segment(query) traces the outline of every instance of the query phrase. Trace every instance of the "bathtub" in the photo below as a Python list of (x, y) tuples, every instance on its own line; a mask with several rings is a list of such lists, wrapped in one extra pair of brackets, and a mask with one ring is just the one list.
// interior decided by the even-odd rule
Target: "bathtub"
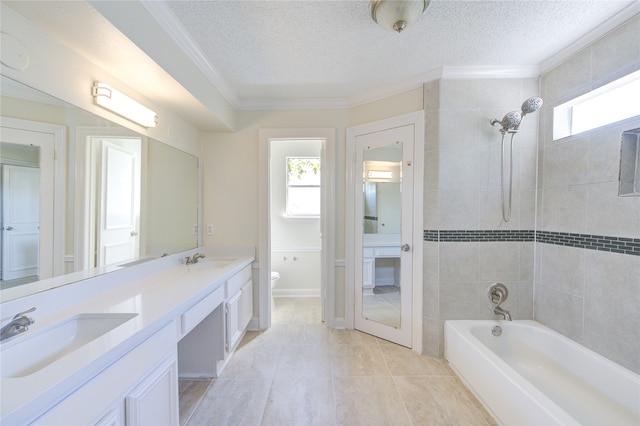
[[(454, 370), (494, 416), (499, 423), (509, 425), (640, 425), (640, 376), (601, 356), (535, 321), (460, 321), (445, 321), (445, 357)], [(501, 326), (501, 334), (497, 337), (491, 332), (494, 326)]]

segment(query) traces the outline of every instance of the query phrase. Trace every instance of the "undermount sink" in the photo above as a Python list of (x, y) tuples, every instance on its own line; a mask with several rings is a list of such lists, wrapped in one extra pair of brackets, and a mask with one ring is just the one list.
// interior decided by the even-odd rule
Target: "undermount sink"
[(34, 373), (96, 339), (130, 320), (138, 315), (137, 313), (101, 313), (99, 314), (82, 314), (76, 315), (53, 325), (34, 332), (30, 335), (29, 331), (15, 337), (0, 346), (0, 378), (13, 378), (24, 377)]
[(223, 268), (233, 263), (237, 259), (204, 259), (194, 264), (188, 265), (188, 269), (200, 269), (207, 268), (218, 269)]

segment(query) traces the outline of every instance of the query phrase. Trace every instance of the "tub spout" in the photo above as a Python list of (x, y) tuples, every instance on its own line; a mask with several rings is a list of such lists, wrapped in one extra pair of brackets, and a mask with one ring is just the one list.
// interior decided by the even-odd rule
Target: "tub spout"
[(513, 321), (509, 312), (498, 305), (493, 309), (494, 314), (498, 315), (502, 315), (504, 320), (511, 321)]

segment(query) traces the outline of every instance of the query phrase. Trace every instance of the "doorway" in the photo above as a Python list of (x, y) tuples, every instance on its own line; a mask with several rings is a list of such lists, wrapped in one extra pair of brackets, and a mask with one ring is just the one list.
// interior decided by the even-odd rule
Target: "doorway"
[(85, 270), (134, 259), (142, 255), (143, 248), (140, 219), (144, 211), (143, 199), (144, 158), (146, 154), (146, 139), (128, 129), (104, 127), (77, 127), (76, 132), (76, 165), (79, 176), (84, 176), (77, 190), (77, 199), (75, 216), (76, 240), (76, 249), (75, 270)]
[[(320, 286), (319, 290), (321, 317), (328, 327), (333, 327), (334, 315), (333, 311), (334, 301), (333, 285), (334, 287), (334, 222), (332, 214), (334, 210), (334, 188), (333, 177), (335, 137), (335, 129), (260, 129), (259, 134), (260, 174), (260, 238), (258, 252), (258, 257), (260, 264), (258, 296), (258, 323), (253, 323), (252, 328), (265, 329), (271, 327), (272, 293), (271, 283), (272, 261), (272, 237), (271, 162), (272, 147), (280, 141), (290, 141), (282, 143), (297, 143), (303, 145), (313, 140), (320, 146), (320, 162), (322, 169), (320, 183), (320, 188), (314, 183), (306, 184), (304, 179), (298, 182), (297, 188), (292, 188), (294, 193), (304, 187), (311, 190), (301, 190), (310, 194), (319, 189), (320, 196), (319, 237), (317, 241), (318, 247), (309, 248), (297, 247), (302, 255), (297, 261), (293, 261), (294, 254), (278, 253), (282, 258), (287, 257), (290, 265), (303, 265), (300, 261), (320, 249), (320, 256), (319, 274)], [(298, 155), (299, 164), (306, 165), (305, 155)], [(306, 202), (302, 202), (302, 210), (298, 210), (298, 216), (304, 215)], [(283, 167), (282, 172), (283, 179), (286, 179), (287, 169)], [(300, 217), (294, 218), (284, 218), (298, 221), (305, 220)], [(313, 185), (317, 189), (310, 189)]]
[(90, 137), (90, 143), (92, 152), (91, 171), (91, 179), (96, 183), (91, 187), (96, 190), (90, 196), (93, 201), (92, 205), (95, 209), (91, 217), (93, 221), (90, 247), (94, 264), (89, 267), (99, 267), (138, 258), (139, 254), (141, 168), (141, 137), (122, 138), (106, 137)]
[(66, 132), (62, 126), (4, 117), (0, 117), (2, 139), (1, 143), (2, 191), (1, 203), (2, 229), (0, 254), (2, 259), (0, 269), (2, 289), (8, 288), (59, 275), (64, 272), (64, 219), (63, 212), (65, 195), (64, 186), (64, 145)]
[(345, 299), (347, 326), (413, 349), (421, 352), (422, 280), (422, 206), (423, 140), (424, 122), (422, 113), (418, 112), (347, 129), (347, 158), (354, 158), (348, 164), (347, 201), (347, 278), (345, 286)]

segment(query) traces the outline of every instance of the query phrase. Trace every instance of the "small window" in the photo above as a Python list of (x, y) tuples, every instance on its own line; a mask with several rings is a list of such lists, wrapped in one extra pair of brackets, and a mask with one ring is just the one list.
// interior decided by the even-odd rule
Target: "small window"
[(321, 178), (320, 171), (320, 157), (286, 157), (287, 165), (286, 171), (287, 175), (286, 182), (287, 186), (286, 191), (286, 216), (291, 217), (319, 217), (321, 204), (320, 199)]
[(637, 71), (570, 101), (554, 108), (553, 139), (555, 140), (577, 134), (636, 116), (640, 115), (640, 71)]

